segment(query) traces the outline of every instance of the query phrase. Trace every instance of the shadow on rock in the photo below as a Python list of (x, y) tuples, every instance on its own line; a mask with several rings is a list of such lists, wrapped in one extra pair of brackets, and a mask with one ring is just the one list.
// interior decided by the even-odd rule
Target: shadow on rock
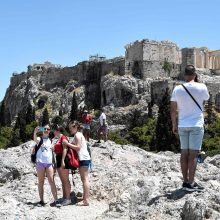
[(181, 189), (177, 189), (177, 190), (167, 193), (163, 195), (158, 196), (153, 198), (149, 201), (148, 206), (150, 206), (160, 199), (161, 197), (165, 197), (170, 200), (178, 200), (182, 198), (187, 194), (191, 194), (192, 192), (185, 191)]

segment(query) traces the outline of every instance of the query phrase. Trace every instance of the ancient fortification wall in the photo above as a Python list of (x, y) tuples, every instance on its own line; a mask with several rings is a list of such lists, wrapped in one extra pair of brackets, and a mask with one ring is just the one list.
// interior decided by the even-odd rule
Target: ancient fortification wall
[(217, 68), (219, 71), (220, 67), (220, 50), (215, 50), (217, 51), (213, 51), (209, 52), (209, 61), (210, 65), (209, 63), (209, 68), (212, 69), (216, 70)]
[(107, 62), (102, 62), (102, 76), (106, 75), (112, 72), (113, 73), (117, 75), (124, 75), (125, 73), (125, 61), (124, 57), (119, 57), (109, 60), (105, 61)]
[(171, 42), (165, 41), (158, 42), (154, 41), (149, 41), (145, 40), (143, 43), (143, 60), (148, 61), (158, 61), (163, 62), (165, 61), (177, 64), (180, 64), (181, 62), (180, 57), (181, 59), (180, 50), (177, 46), (177, 45)]
[(191, 64), (195, 66), (197, 68), (206, 69), (219, 70), (220, 68), (220, 50), (213, 51), (209, 51), (209, 49), (205, 47), (201, 47), (203, 48), (183, 48), (182, 51), (182, 70), (184, 70), (185, 66), (189, 64)]
[[(74, 89), (83, 87), (84, 99), (86, 104), (95, 107), (99, 107), (106, 104), (112, 103), (113, 98), (121, 96), (121, 100), (114, 101), (115, 106), (123, 104), (124, 105), (131, 103), (137, 103), (138, 98), (136, 90), (140, 90), (141, 86), (146, 82), (152, 82), (144, 90), (151, 90), (151, 98), (154, 99), (155, 103), (159, 103), (160, 99), (163, 95), (166, 88), (174, 85), (172, 79), (181, 79), (185, 66), (192, 63), (200, 73), (209, 74), (220, 75), (220, 50), (212, 51), (205, 47), (199, 48), (186, 48), (180, 49), (176, 44), (166, 41), (157, 42), (146, 39), (138, 41), (126, 45), (125, 57), (117, 57), (113, 59), (105, 60), (95, 59), (78, 63), (76, 66), (62, 68), (61, 66), (46, 62), (42, 64), (35, 64), (28, 66), (28, 71), (20, 74), (14, 74), (11, 78), (11, 83), (6, 95), (6, 101), (12, 110), (14, 116), (24, 105), (23, 100), (25, 95), (26, 99), (30, 96), (27, 94), (29, 90), (28, 86), (34, 87), (32, 96), (34, 97), (37, 93), (46, 92), (53, 93), (54, 89), (59, 88), (59, 91), (64, 91), (71, 94)], [(219, 95), (220, 82), (214, 82), (211, 80), (206, 84), (215, 99), (215, 102), (220, 110)], [(113, 83), (111, 78), (106, 81), (101, 80), (107, 75), (119, 77)], [(9, 97), (13, 97), (13, 100), (21, 100), (14, 106), (10, 105), (12, 99)], [(136, 81), (137, 85), (132, 81)], [(16, 91), (20, 91), (19, 95)]]
[(156, 41), (150, 41), (147, 39), (140, 41), (136, 41), (133, 43), (129, 44), (124, 48), (126, 48), (125, 57), (125, 73), (131, 75), (131, 74), (136, 77), (144, 79), (148, 78), (167, 77), (178, 77), (180, 71), (181, 57), (181, 52), (177, 45), (171, 42), (165, 41), (158, 42)]

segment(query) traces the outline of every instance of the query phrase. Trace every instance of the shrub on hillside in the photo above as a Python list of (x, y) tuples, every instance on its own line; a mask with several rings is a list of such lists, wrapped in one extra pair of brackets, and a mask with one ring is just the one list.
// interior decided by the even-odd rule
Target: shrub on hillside
[(108, 139), (115, 142), (117, 144), (124, 145), (129, 144), (129, 141), (123, 137), (121, 137), (120, 132), (119, 130), (115, 131), (110, 131), (108, 135)]
[(11, 137), (12, 133), (12, 128), (8, 127), (1, 127), (0, 130), (0, 149), (5, 149), (8, 145), (10, 142)]
[(154, 146), (155, 144), (155, 136), (156, 120), (151, 118), (149, 118), (146, 123), (142, 126), (133, 128), (128, 134), (127, 138), (132, 144), (136, 145), (141, 148), (145, 150), (155, 150)]
[(217, 118), (214, 123), (208, 125), (206, 128), (203, 144), (202, 150), (203, 149), (206, 153), (210, 152), (212, 155), (215, 151), (216, 152), (220, 151), (220, 118)]

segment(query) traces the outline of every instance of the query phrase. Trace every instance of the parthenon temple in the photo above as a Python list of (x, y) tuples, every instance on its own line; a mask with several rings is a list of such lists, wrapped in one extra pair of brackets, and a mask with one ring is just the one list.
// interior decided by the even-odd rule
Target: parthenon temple
[(220, 50), (211, 51), (207, 48), (205, 47), (201, 47), (203, 48), (183, 48), (182, 51), (182, 63), (185, 64), (191, 64), (195, 66), (197, 68), (205, 69), (218, 70), (220, 69)]

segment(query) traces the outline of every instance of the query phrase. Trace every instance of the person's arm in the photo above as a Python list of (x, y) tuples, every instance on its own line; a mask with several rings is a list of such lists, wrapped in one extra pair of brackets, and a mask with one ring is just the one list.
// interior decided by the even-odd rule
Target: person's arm
[(173, 133), (176, 134), (178, 133), (177, 130), (178, 132), (177, 127), (177, 102), (171, 101), (170, 107), (171, 113), (172, 128)]
[(39, 130), (39, 128), (37, 126), (34, 130), (33, 137), (33, 139), (36, 143), (37, 145), (39, 142), (39, 141), (37, 137), (37, 133)]
[(67, 152), (67, 148), (64, 144), (63, 147), (62, 158), (61, 165), (61, 166), (64, 170), (65, 166), (65, 162), (64, 162)]
[[(38, 145), (40, 140), (37, 136), (37, 133), (39, 129), (37, 126), (34, 130), (33, 137), (33, 139), (36, 143)], [(35, 152), (35, 145), (32, 149), (32, 154), (36, 153)]]
[(63, 144), (67, 147), (69, 147), (77, 151), (81, 150), (80, 149), (81, 140), (80, 139), (77, 134), (74, 140), (75, 140), (75, 141), (74, 145), (73, 143), (68, 143), (70, 142), (64, 141)]
[(205, 89), (204, 100), (207, 101), (210, 97), (210, 95), (206, 86), (205, 84)]
[(64, 141), (63, 139), (61, 143), (63, 148), (62, 154), (61, 165), (61, 166), (64, 170), (65, 167), (65, 162), (64, 162), (67, 152), (67, 147), (65, 143), (68, 142), (66, 139)]

